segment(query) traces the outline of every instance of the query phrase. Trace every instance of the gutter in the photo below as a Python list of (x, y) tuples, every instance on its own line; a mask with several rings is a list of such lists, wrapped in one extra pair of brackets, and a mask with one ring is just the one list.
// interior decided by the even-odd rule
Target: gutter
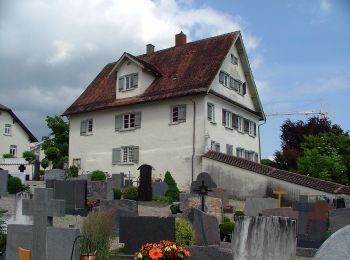
[(191, 100), (193, 104), (193, 125), (192, 148), (192, 152), (191, 169), (191, 180), (193, 183), (194, 179), (194, 166), (195, 148), (195, 139), (196, 121), (196, 104), (194, 100), (192, 98)]
[(261, 136), (260, 132), (261, 134), (260, 130), (260, 126), (264, 125), (266, 122), (266, 117), (264, 117), (264, 119), (262, 123), (258, 125), (259, 137), (259, 150), (260, 164), (261, 162)]

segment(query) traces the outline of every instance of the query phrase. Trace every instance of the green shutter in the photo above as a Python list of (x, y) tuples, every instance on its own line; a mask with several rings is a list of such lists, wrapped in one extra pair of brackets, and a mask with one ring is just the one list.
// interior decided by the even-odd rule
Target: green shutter
[(141, 126), (141, 112), (136, 112), (135, 115), (135, 128), (140, 128)]
[(133, 149), (133, 154), (134, 152), (133, 157), (133, 161), (134, 163), (138, 163), (139, 161), (139, 148), (138, 146), (134, 146)]
[(182, 105), (178, 107), (179, 121), (180, 122), (185, 122), (186, 120), (186, 105)]
[(123, 118), (122, 115), (116, 115), (115, 118), (115, 131), (117, 131), (121, 129), (122, 129), (123, 122)]
[(125, 77), (120, 77), (119, 80), (119, 85), (118, 83), (119, 87), (118, 85), (119, 89), (119, 93), (120, 92), (125, 90)]
[(87, 122), (86, 120), (82, 120), (80, 126), (80, 135), (85, 135), (87, 131)]
[(112, 163), (113, 165), (117, 164), (121, 162), (121, 148), (113, 148), (112, 151)]

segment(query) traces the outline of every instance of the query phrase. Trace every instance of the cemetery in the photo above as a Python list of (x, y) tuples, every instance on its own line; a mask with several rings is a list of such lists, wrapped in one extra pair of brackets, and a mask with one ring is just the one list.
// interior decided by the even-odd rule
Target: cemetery
[(242, 201), (234, 200), (226, 190), (218, 186), (207, 172), (200, 173), (192, 183), (190, 192), (180, 192), (171, 173), (167, 172), (163, 181), (152, 178), (152, 165), (141, 165), (139, 169), (139, 178), (134, 182), (123, 173), (106, 175), (98, 180), (93, 176), (69, 177), (64, 170), (55, 169), (46, 171), (44, 181), (34, 182), (28, 181), (29, 189), (9, 195), (7, 181), (12, 178), (7, 171), (0, 171), (0, 209), (0, 259), (14, 260), (21, 259), (143, 259), (147, 257), (151, 259), (318, 259), (327, 259), (331, 256), (340, 256), (333, 259), (345, 259), (349, 256), (350, 226), (349, 198), (344, 196), (332, 201), (324, 196), (314, 196), (300, 195), (298, 200), (289, 205), (289, 201), (284, 199), (287, 193), (281, 189), (274, 191), (274, 197), (252, 197)]

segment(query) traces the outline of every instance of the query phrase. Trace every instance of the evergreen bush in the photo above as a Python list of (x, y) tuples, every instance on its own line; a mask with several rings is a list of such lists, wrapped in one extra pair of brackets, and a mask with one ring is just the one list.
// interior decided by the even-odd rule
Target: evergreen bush
[(138, 191), (137, 187), (129, 187), (125, 189), (123, 193), (123, 197), (124, 199), (133, 200), (138, 200)]
[(183, 218), (177, 218), (175, 224), (175, 238), (176, 244), (182, 246), (182, 247), (186, 246), (190, 246), (194, 244), (195, 236), (194, 230), (192, 224), (187, 220)]
[(21, 184), (23, 183), (21, 181), (18, 177), (14, 177), (10, 175), (9, 174), (8, 183), (8, 190), (9, 194), (15, 194), (24, 190), (25, 188), (25, 186)]
[(92, 172), (91, 175), (91, 181), (104, 181), (106, 178), (106, 176), (104, 172), (99, 170), (96, 170)]
[(78, 170), (79, 170), (77, 166), (73, 165), (72, 164), (69, 168), (68, 176), (71, 177), (78, 177)]
[(232, 234), (234, 230), (234, 223), (230, 222), (224, 222), (219, 226), (220, 228), (220, 235), (221, 241), (230, 242), (231, 242)]
[(46, 158), (45, 158), (41, 160), (41, 167), (45, 169), (44, 170), (49, 166), (49, 160)]
[(179, 200), (179, 196), (180, 192), (175, 181), (169, 171), (168, 170), (165, 174), (164, 181), (168, 185), (168, 189), (166, 193), (165, 194), (166, 197), (170, 197), (173, 201), (177, 201)]
[(120, 200), (122, 196), (122, 191), (120, 189), (116, 188), (114, 189), (113, 190), (114, 200)]

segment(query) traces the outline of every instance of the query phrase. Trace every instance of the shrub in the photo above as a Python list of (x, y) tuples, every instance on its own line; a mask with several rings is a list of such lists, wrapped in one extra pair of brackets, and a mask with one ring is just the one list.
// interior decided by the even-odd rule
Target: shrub
[(180, 209), (180, 205), (178, 204), (172, 204), (170, 207), (170, 209), (172, 213), (173, 214), (182, 213), (182, 211)]
[(138, 191), (137, 187), (129, 187), (125, 189), (123, 193), (123, 198), (125, 199), (134, 200), (138, 200)]
[(177, 218), (175, 224), (175, 239), (177, 244), (181, 246), (188, 246), (193, 245), (195, 237), (195, 235), (193, 227), (191, 223), (187, 220), (183, 218)]
[(41, 160), (41, 167), (45, 169), (49, 166), (49, 160), (46, 158), (45, 158)]
[(120, 189), (116, 188), (114, 189), (113, 190), (114, 200), (120, 200), (122, 196), (122, 191)]
[(165, 196), (160, 196), (155, 199), (157, 202), (164, 203), (172, 203), (172, 198)]
[(11, 194), (15, 194), (24, 190), (25, 188), (24, 184), (23, 186), (21, 180), (17, 177), (13, 177), (10, 175), (9, 174), (8, 183), (8, 192)]
[(96, 170), (92, 172), (91, 175), (91, 181), (103, 181), (107, 178), (106, 177), (105, 173), (99, 170)]
[(230, 222), (232, 221), (227, 217), (225, 215), (223, 218), (223, 223)]
[(45, 175), (45, 171), (43, 170), (39, 170), (40, 176), (44, 176)]
[(77, 166), (73, 165), (69, 167), (68, 176), (71, 177), (78, 177), (78, 172), (79, 170)]
[(3, 220), (3, 215), (4, 211), (0, 208), (0, 257), (5, 250), (6, 248), (6, 226), (4, 218)]
[(35, 160), (36, 156), (34, 152), (30, 151), (25, 151), (22, 153), (22, 157), (28, 162), (31, 162)]
[(11, 154), (7, 153), (5, 153), (5, 155), (4, 153), (2, 157), (5, 159), (6, 158), (14, 158), (15, 156)]
[(238, 221), (236, 220), (240, 217), (244, 217), (246, 215), (241, 211), (236, 211), (234, 214), (234, 221)]
[(89, 214), (83, 222), (81, 231), (82, 237), (80, 243), (80, 248), (82, 253), (89, 253), (97, 251), (97, 256), (99, 260), (106, 260), (110, 258), (110, 249), (111, 243), (113, 236), (113, 220), (112, 213), (104, 211), (97, 211), (89, 213)]
[(168, 185), (168, 189), (166, 193), (165, 192), (165, 196), (172, 198), (173, 201), (177, 201), (179, 200), (179, 196), (180, 192), (175, 181), (171, 175), (169, 171), (168, 170), (165, 174), (164, 181)]
[(220, 228), (220, 235), (221, 241), (230, 242), (231, 242), (232, 233), (234, 229), (234, 223), (230, 222), (224, 222), (219, 226)]

